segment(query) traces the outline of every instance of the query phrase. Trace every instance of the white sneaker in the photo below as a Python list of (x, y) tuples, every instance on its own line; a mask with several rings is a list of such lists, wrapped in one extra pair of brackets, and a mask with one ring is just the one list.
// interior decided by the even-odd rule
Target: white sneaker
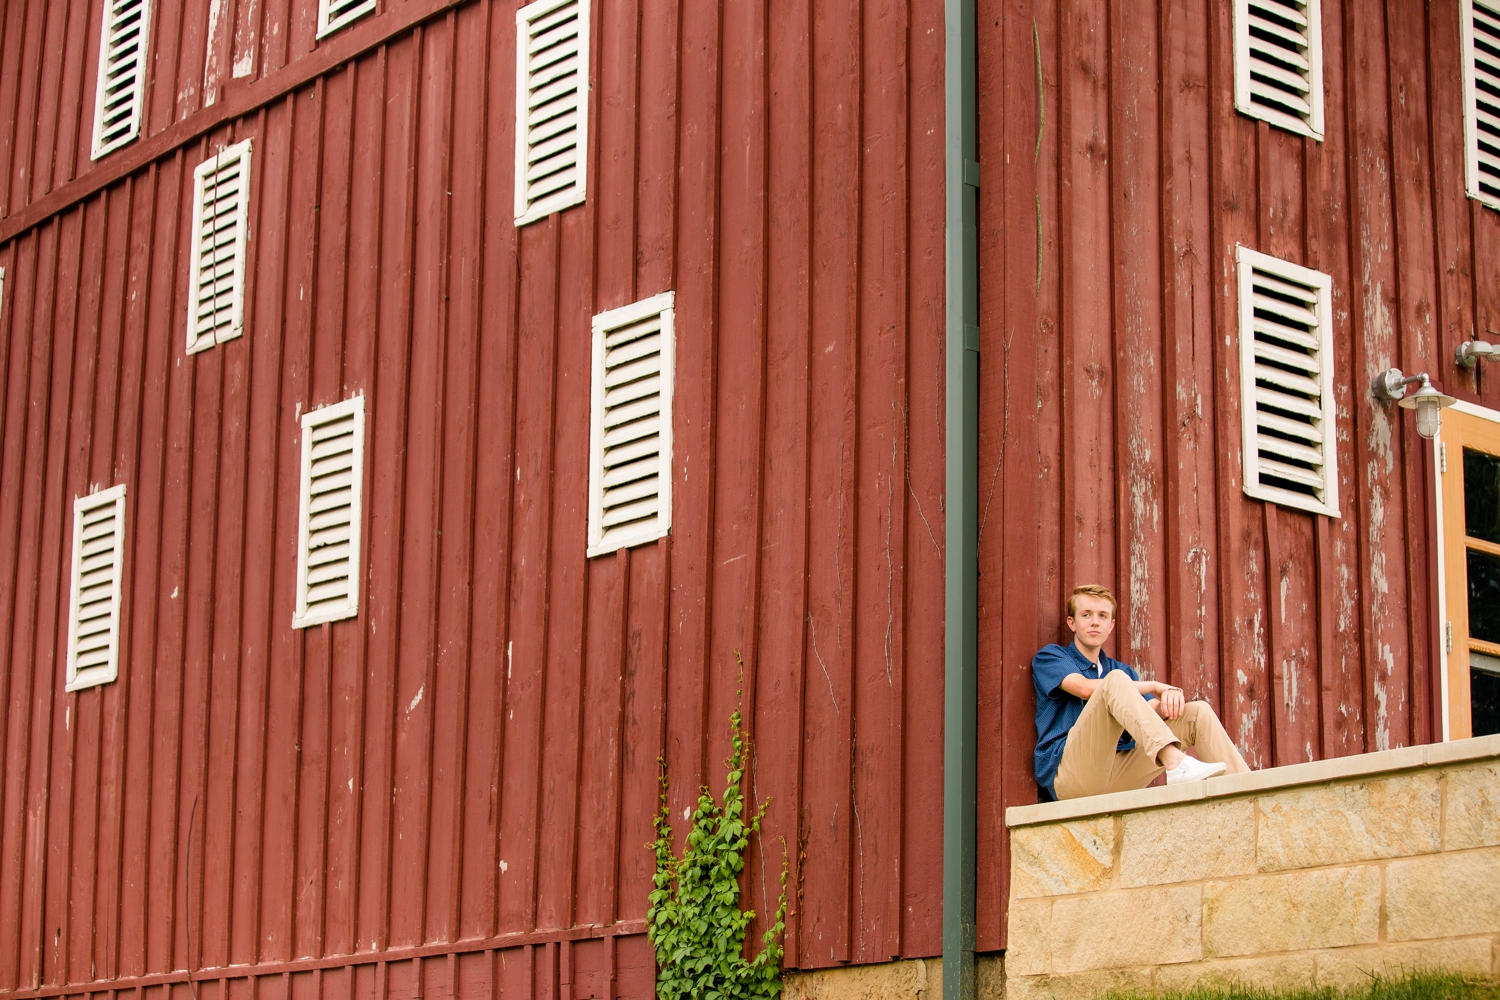
[(1224, 774), (1227, 770), (1227, 765), (1221, 762), (1211, 763), (1201, 761), (1186, 754), (1177, 767), (1166, 771), (1167, 784), (1173, 784), (1204, 780), (1211, 777)]

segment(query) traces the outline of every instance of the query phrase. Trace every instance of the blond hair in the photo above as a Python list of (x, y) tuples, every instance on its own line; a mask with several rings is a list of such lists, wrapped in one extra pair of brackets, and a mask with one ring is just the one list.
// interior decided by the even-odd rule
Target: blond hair
[(1081, 585), (1074, 588), (1067, 602), (1067, 617), (1072, 618), (1076, 617), (1075, 601), (1080, 596), (1088, 596), (1107, 600), (1111, 605), (1111, 617), (1118, 613), (1118, 602), (1113, 593), (1102, 585)]

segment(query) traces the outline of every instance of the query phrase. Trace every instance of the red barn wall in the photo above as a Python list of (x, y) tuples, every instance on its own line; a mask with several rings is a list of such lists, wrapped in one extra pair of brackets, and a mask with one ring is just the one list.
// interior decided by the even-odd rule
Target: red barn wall
[[(981, 217), (980, 857), (979, 909), (980, 949), (1001, 948), (1006, 882), (1003, 806), (1032, 799), (1033, 718), (1028, 663), (1037, 646), (1065, 636), (1062, 605), (1075, 582), (1104, 582), (1122, 599), (1112, 654), (1213, 703), (1255, 768), (1439, 740), (1431, 448), (1417, 436), (1412, 415), (1371, 399), (1369, 383), (1385, 367), (1429, 372), (1447, 393), (1500, 409), (1500, 383), (1491, 369), (1466, 374), (1452, 362), (1456, 344), (1500, 325), (1500, 216), (1465, 197), (1458, 1), (1322, 2), (1327, 129), (1320, 143), (1235, 113), (1230, 0), (1072, 0), (1068, 3), (979, 1)], [(1333, 275), (1340, 519), (1315, 516), (1252, 500), (1241, 492), (1240, 412), (1234, 253), (1238, 243)]]
[[(147, 136), (96, 164), (87, 160), (100, 6), (13, 2), (0, 18), (3, 205), (0, 382), (0, 990), (19, 997), (118, 990), (177, 1000), (235, 997), (650, 996), (654, 970), (644, 934), (659, 756), (665, 756), (678, 828), (702, 781), (722, 786), (731, 709), (743, 702), (754, 747), (748, 791), (770, 811), (746, 881), (755, 908), (772, 908), (783, 850), (792, 868), (787, 964), (807, 968), (940, 951), (943, 541), (942, 5), (771, 0), (727, 7), (667, 0), (603, 0), (595, 5), (588, 203), (517, 231), (512, 222), (515, 3), (406, 0), (313, 47), (313, 0), (157, 4)], [(657, 545), (585, 559), (590, 316), (666, 289), (677, 291), (674, 530)], [(293, 631), (299, 414), (358, 393), (368, 402), (362, 595), (357, 619)], [(183, 353), (191, 172), (215, 147), (254, 139), (246, 335), (197, 355)], [(72, 498), (117, 482), (129, 487), (120, 680), (63, 694)]]
[[(514, 2), (406, 0), (315, 44), (312, 0), (158, 4), (144, 138), (97, 163), (87, 159), (100, 7), (13, 1), (0, 15), (0, 267), (0, 482), (0, 990), (27, 996), (126, 989), (184, 1000), (189, 968), (207, 994), (374, 997), (502, 991), (546, 997), (650, 994), (651, 955), (642, 935), (658, 755), (666, 757), (674, 818), (722, 774), (729, 711), (742, 699), (755, 745), (749, 792), (771, 809), (747, 882), (753, 906), (768, 909), (784, 843), (795, 889), (786, 960), (803, 969), (940, 951), (943, 541), (943, 24), (937, 2), (768, 0), (721, 9), (674, 0), (596, 0), (588, 203), (518, 231), (511, 222)], [(980, 2), (982, 458), (979, 948), (1004, 947), (1005, 805), (1032, 799), (1030, 654), (1060, 636), (1062, 598), (1083, 577), (1112, 584), (1124, 602), (1114, 653), (1211, 700), (1261, 767), (1433, 739), (1434, 639), (1428, 460), (1409, 418), (1370, 402), (1368, 379), (1389, 364), (1432, 371), (1446, 391), (1496, 407), (1500, 389), (1451, 366), (1452, 346), (1500, 320), (1500, 219), (1463, 197), (1457, 0), (1365, 8), (1324, 0), (1326, 141), (1297, 139), (1232, 112), (1229, 2)], [(1237, 242), (1332, 273), (1337, 313), (1342, 519), (1317, 518), (1247, 500), (1240, 490), (1232, 253)], [(588, 317), (670, 287), (677, 292), (679, 349), (673, 535), (617, 557), (584, 559)], [(361, 616), (292, 631), (298, 414), (359, 392), (370, 406)], [(200, 355), (182, 353), (190, 173), (211, 148), (255, 138), (246, 336)], [(119, 481), (130, 487), (121, 680), (63, 695), (71, 499)]]

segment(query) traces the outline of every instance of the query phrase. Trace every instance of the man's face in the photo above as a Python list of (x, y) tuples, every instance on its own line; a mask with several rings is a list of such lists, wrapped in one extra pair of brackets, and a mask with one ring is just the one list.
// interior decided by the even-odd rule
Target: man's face
[(1115, 623), (1112, 604), (1106, 599), (1089, 595), (1079, 595), (1074, 600), (1074, 615), (1067, 618), (1067, 625), (1075, 635), (1080, 645), (1096, 649), (1102, 646), (1112, 632)]

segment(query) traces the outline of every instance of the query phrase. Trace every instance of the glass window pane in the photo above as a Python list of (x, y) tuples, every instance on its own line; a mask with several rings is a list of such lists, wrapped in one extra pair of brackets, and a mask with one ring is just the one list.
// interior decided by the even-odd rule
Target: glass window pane
[(1493, 657), (1478, 653), (1471, 653), (1471, 712), (1472, 736), (1500, 734), (1500, 658)]
[(1500, 543), (1500, 456), (1465, 448), (1463, 452), (1466, 530), (1468, 536)]
[(1470, 548), (1467, 553), (1469, 636), (1488, 642), (1500, 643), (1500, 557)]

